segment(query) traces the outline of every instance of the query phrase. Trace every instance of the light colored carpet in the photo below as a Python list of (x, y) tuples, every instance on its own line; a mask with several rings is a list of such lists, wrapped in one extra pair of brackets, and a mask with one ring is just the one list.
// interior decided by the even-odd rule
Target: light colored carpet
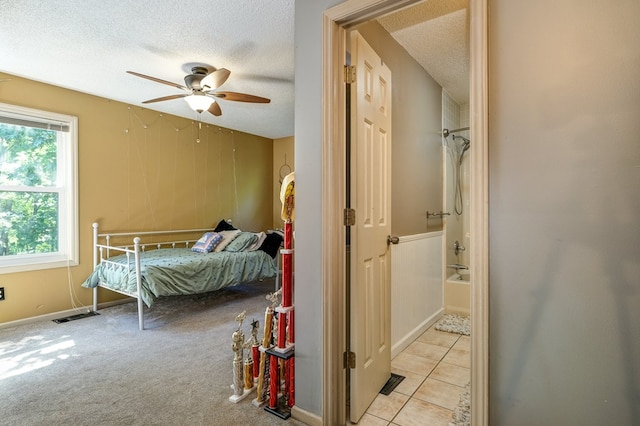
[(469, 316), (462, 316), (455, 314), (445, 314), (435, 325), (434, 327), (436, 330), (459, 334), (470, 336), (471, 327)]
[(251, 404), (252, 395), (235, 404), (230, 402), (232, 375), (231, 335), (237, 326), (235, 318), (244, 309), (247, 313), (243, 328), (247, 339), (250, 335), (250, 324), (253, 319), (258, 319), (262, 330), (265, 309), (269, 303), (264, 296), (274, 290), (272, 282), (239, 286), (203, 295), (162, 298), (150, 309), (145, 309), (146, 331), (138, 331), (135, 302), (100, 310), (100, 315), (58, 324), (49, 320), (0, 330), (0, 424), (5, 425), (255, 425), (303, 424), (292, 419), (285, 421)]

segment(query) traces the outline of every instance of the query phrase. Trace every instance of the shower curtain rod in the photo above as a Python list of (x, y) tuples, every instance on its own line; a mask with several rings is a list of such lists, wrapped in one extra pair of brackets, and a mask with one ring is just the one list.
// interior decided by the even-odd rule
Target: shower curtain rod
[(464, 128), (453, 129), (455, 130), (450, 130), (445, 128), (442, 133), (445, 138), (449, 136), (449, 134), (454, 133), (461, 131), (469, 130), (471, 128), (467, 127), (462, 127)]

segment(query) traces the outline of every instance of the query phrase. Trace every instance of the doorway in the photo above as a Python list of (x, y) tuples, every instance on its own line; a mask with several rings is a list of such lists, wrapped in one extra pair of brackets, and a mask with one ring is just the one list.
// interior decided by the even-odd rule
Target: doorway
[[(470, 127), (475, 149), (471, 152), (471, 228), (473, 237), (470, 243), (472, 255), (470, 262), (474, 284), (471, 297), (472, 335), (472, 388), (471, 392), (472, 408), (472, 417), (474, 424), (487, 424), (488, 414), (488, 321), (487, 312), (488, 246), (487, 235), (488, 217), (486, 209), (487, 201), (487, 155), (486, 42), (486, 0), (471, 3), (471, 76)], [(323, 163), (332, 166), (332, 170), (344, 170), (345, 92), (342, 76), (347, 27), (381, 15), (415, 2), (409, 1), (350, 0), (326, 11), (324, 17), (324, 66), (323, 70), (324, 132)], [(344, 337), (345, 316), (341, 314), (334, 315), (345, 307), (344, 292), (344, 263), (345, 247), (328, 240), (323, 245), (324, 265), (323, 292), (327, 302), (332, 308), (326, 311), (323, 320), (325, 350), (323, 360), (323, 420), (325, 424), (345, 424), (345, 402)], [(328, 173), (323, 179), (325, 208), (323, 212), (324, 224), (341, 226), (344, 201), (344, 173)]]

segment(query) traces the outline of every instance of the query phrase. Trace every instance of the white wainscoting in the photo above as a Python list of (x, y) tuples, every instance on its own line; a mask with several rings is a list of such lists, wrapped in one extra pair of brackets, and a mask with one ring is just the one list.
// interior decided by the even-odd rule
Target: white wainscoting
[(392, 357), (397, 355), (439, 319), (444, 310), (443, 287), (444, 278), (443, 271), (443, 232), (440, 231), (399, 237), (399, 243), (391, 246), (391, 327)]

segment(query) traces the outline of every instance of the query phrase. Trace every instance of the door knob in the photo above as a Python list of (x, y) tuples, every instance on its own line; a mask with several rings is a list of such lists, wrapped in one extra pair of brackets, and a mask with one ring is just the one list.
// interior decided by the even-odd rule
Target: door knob
[(399, 242), (399, 237), (395, 236), (388, 235), (387, 238), (387, 245), (394, 244), (398, 244)]

